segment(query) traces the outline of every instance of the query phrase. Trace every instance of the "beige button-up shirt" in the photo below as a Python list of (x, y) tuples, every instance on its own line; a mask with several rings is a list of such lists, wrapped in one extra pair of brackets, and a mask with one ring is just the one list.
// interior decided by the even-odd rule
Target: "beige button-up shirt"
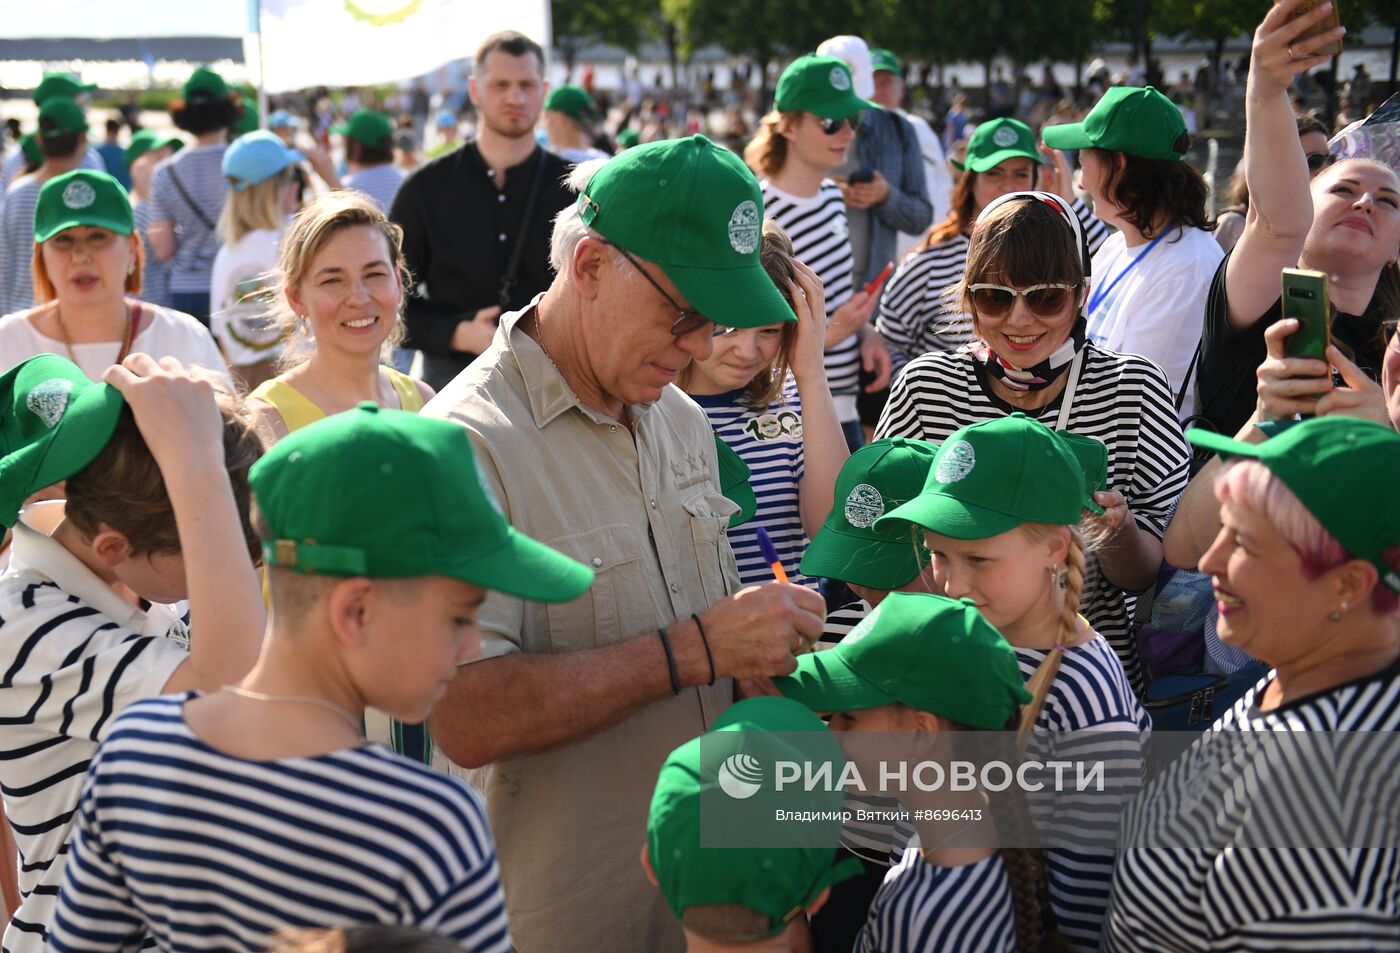
[[(736, 505), (721, 495), (713, 433), (702, 410), (677, 388), (668, 387), (656, 404), (630, 407), (636, 434), (606, 415), (582, 405), (536, 342), (517, 327), (531, 309), (504, 316), (491, 347), (429, 403), (422, 413), (462, 423), (470, 431), (481, 470), (513, 526), (595, 569), (592, 589), (573, 602), (545, 605), (491, 592), (479, 613), (484, 660), (514, 652), (539, 653), (585, 650), (626, 640), (704, 610), (738, 588), (737, 568), (724, 531)], [(473, 771), (450, 767), (484, 792), (499, 852), (512, 935), (519, 953), (612, 953), (684, 950), (682, 932), (638, 862), (649, 803), (660, 766), (671, 750), (703, 732), (733, 699), (732, 681), (726, 679), (650, 705), (606, 731), (547, 752), (513, 757)]]

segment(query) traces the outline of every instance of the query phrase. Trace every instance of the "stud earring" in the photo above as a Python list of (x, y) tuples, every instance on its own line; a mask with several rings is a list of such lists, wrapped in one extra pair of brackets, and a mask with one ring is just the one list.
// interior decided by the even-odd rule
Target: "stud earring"
[(1329, 620), (1333, 622), (1340, 622), (1343, 617), (1343, 613), (1347, 611), (1349, 607), (1348, 602), (1342, 602), (1340, 609), (1336, 610), (1329, 614)]
[(135, 270), (135, 262), (129, 262), (127, 271), (127, 275), (132, 275)]

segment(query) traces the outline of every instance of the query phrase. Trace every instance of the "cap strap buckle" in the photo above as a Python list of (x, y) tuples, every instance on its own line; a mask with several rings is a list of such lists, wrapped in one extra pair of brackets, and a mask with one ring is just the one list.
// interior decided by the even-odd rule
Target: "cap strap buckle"
[(334, 574), (362, 575), (368, 572), (366, 553), (360, 548), (319, 544), (313, 540), (279, 539), (271, 542), (263, 541), (262, 548), (267, 565), (294, 569), (309, 573), (324, 571)]

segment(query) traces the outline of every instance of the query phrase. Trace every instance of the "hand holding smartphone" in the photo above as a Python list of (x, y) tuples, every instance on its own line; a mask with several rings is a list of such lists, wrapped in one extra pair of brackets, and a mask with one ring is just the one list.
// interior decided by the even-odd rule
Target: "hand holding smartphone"
[[(1320, 21), (1295, 38), (1294, 43), (1311, 38), (1335, 29), (1340, 25), (1338, 0), (1331, 0), (1332, 7), (1329, 13)], [(1304, 0), (1293, 11), (1289, 18), (1290, 22), (1312, 11), (1321, 4), (1324, 0)], [(1320, 48), (1309, 55), (1336, 55), (1342, 52), (1343, 45), (1341, 38)], [(1273, 0), (1276, 6), (1282, 0)]]
[(893, 271), (895, 266), (893, 261), (889, 261), (877, 276), (864, 286), (863, 291), (866, 295), (870, 295), (878, 290)]

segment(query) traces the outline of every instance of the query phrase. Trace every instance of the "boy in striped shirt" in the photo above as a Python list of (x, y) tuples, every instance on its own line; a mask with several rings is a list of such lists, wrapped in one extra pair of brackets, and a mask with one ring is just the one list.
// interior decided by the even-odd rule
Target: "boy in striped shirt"
[[(684, 926), (688, 950), (806, 949), (807, 925), (804, 913), (815, 913), (827, 899), (831, 887), (860, 872), (855, 858), (834, 860), (840, 832), (841, 789), (792, 785), (776, 790), (770, 776), (779, 761), (832, 768), (832, 778), (841, 777), (846, 761), (826, 726), (801, 703), (764, 695), (738, 702), (717, 719), (711, 731), (673, 750), (661, 769), (650, 809), (642, 863), (649, 879), (661, 889), (671, 910)], [(818, 816), (816, 821), (775, 821), (775, 811)]]
[(95, 758), (79, 805), (78, 832), (49, 934), (58, 951), (135, 949), (144, 933), (164, 949), (265, 950), (277, 929), (375, 924), (415, 926), (451, 937), (475, 953), (509, 953), (510, 945), (494, 844), (481, 799), (466, 783), (411, 761), (360, 737), (364, 709), (372, 706), (408, 723), (424, 720), (462, 663), (480, 651), (476, 614), (488, 587), (542, 602), (574, 599), (592, 583), (592, 570), (514, 531), (502, 518), (477, 471), (467, 432), (453, 424), (366, 403), (295, 432), (272, 448), (250, 473), (271, 596), (271, 625), (258, 663), (242, 682), (208, 694), (185, 692), (134, 705), (119, 719)]
[[(264, 624), (247, 523), (247, 471), (261, 449), (248, 421), (217, 401), (211, 381), (185, 372), (172, 358), (159, 365), (143, 353), (107, 370), (106, 383), (94, 384), (69, 360), (40, 354), (0, 376), (0, 524), (16, 526), (9, 567), (0, 579), (0, 724), (6, 725), (0, 760), (6, 815), (21, 854), (21, 903), (4, 934), (5, 952), (42, 951), (69, 848), (73, 815), (90, 760), (118, 714), (131, 703), (168, 691), (216, 687), (245, 673), (256, 658)], [(65, 480), (64, 499), (20, 506), (37, 493)]]

